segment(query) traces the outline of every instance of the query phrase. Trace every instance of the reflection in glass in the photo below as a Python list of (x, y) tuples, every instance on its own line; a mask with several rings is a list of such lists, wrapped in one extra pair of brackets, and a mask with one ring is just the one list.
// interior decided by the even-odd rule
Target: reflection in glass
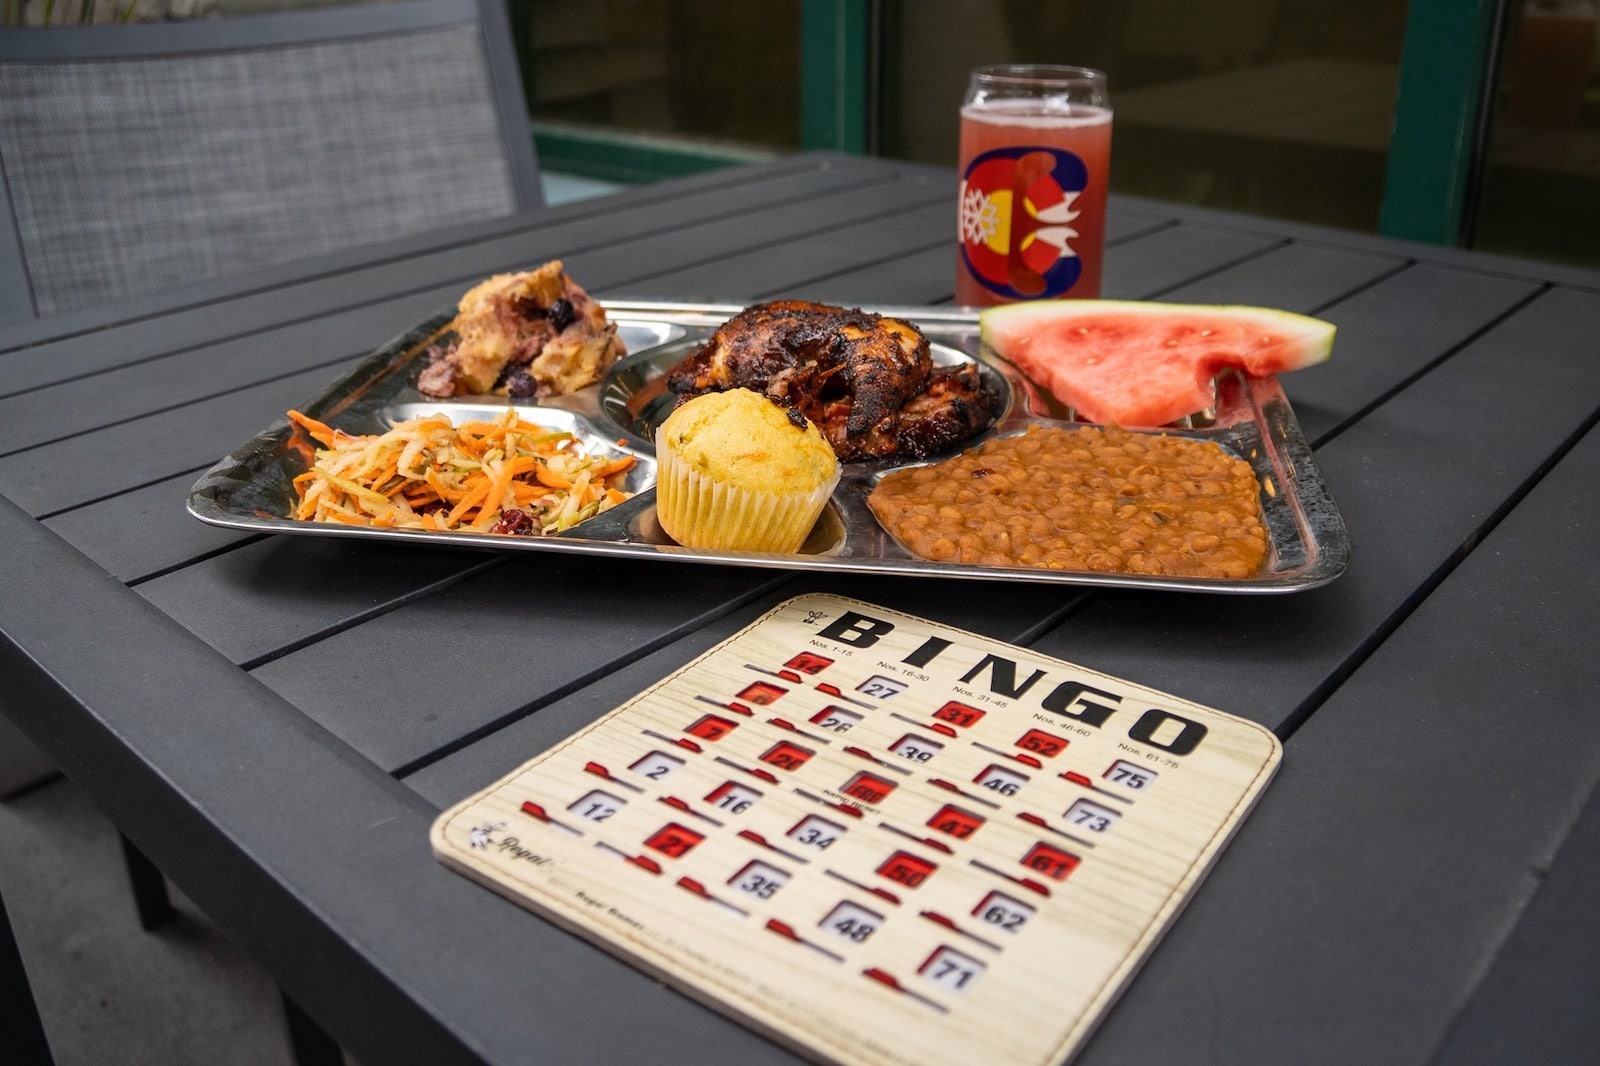
[(895, 0), (888, 5), (882, 150), (888, 155), (950, 165), (955, 158), (956, 113), (968, 67), (984, 63), (1039, 62), (1080, 64), (1107, 71), (1117, 114), (1112, 190), (1367, 230), (1377, 229), (1406, 8), (1404, 0), (1317, 0), (1290, 4), (1281, 0), (1234, 0), (1225, 4), (1196, 4), (1186, 0), (1100, 0), (1063, 6), (1008, 0), (969, 3), (953, 0)]
[(776, 149), (793, 149), (799, 146), (800, 86), (799, 61), (799, 0), (577, 0), (521, 0), (526, 78), (532, 118), (634, 133), (677, 134)]
[(1480, 195), (1471, 236), (1472, 246), (1512, 254), (1600, 267), (1600, 230), (1592, 223), (1600, 187), (1600, 34), (1597, 30), (1596, 4), (1592, 0), (1536, 1), (1515, 7), (1502, 47), (1503, 61), (1492, 115)]

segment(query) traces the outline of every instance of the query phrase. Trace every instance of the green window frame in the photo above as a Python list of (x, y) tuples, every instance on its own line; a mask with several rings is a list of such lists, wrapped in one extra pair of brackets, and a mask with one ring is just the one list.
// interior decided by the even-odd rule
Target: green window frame
[(1474, 183), (1483, 158), (1497, 47), (1508, 5), (1502, 0), (1410, 0), (1403, 43), (1398, 95), (1384, 183), (1379, 229), (1385, 235), (1439, 244), (1463, 243), (1473, 207)]
[[(1398, 95), (1383, 188), (1379, 233), (1437, 244), (1462, 244), (1469, 226), (1476, 176), (1484, 154), (1484, 134), (1501, 31), (1509, 6), (1506, 0), (1410, 0), (1403, 43)], [(877, 96), (873, 88), (882, 0), (801, 0), (801, 147), (861, 154), (872, 150)], [(535, 123), (532, 131), (543, 167), (618, 181), (642, 182), (764, 158), (772, 154), (700, 146), (684, 140), (607, 131), (575, 130)], [(526, 42), (531, 6), (526, 0), (508, 0), (517, 41)]]
[(802, 80), (802, 146), (806, 149), (825, 149), (860, 154), (867, 152), (873, 97), (870, 91), (874, 38), (871, 21), (878, 5), (871, 0), (803, 0), (801, 36)]

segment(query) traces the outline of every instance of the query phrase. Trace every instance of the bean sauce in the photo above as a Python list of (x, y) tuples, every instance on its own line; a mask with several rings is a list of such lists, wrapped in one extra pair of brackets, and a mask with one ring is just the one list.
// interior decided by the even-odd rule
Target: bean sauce
[(1238, 579), (1258, 573), (1265, 559), (1269, 540), (1260, 516), (1259, 485), (1250, 466), (1215, 443), (1162, 435), (1137, 434), (1111, 426), (1068, 429), (1036, 426), (1023, 435), (996, 439), (943, 462), (895, 471), (882, 478), (867, 500), (882, 526), (912, 553), (936, 561), (1067, 570)]

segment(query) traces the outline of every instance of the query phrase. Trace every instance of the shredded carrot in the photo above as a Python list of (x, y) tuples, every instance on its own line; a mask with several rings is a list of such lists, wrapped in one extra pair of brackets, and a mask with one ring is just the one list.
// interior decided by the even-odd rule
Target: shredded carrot
[(342, 434), (323, 423), (292, 409), (288, 414), (290, 420), (301, 426), (315, 439), (326, 446), (332, 446)]
[(460, 497), (448, 514), (447, 521), (452, 527), (461, 522), (468, 511), (483, 504), (488, 494), (489, 486), (480, 479), (479, 483)]
[(570, 481), (547, 466), (541, 465), (535, 472), (535, 476), (540, 483), (552, 489), (569, 489), (573, 486)]
[(294, 513), (297, 519), (390, 527), (495, 531), (513, 521), (507, 510), (514, 508), (530, 520), (531, 532), (547, 534), (564, 530), (629, 498), (622, 479), (635, 462), (631, 456), (590, 455), (573, 435), (521, 420), (512, 408), (493, 421), (473, 421), (455, 427), (445, 415), (422, 416), (394, 424), (385, 434), (352, 435), (293, 410), (287, 417), (319, 444), (312, 467), (293, 480), (300, 499)]

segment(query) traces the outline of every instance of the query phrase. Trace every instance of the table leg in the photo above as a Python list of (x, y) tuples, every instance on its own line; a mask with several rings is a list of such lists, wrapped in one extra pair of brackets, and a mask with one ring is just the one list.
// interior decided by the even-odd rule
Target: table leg
[(144, 930), (151, 931), (171, 920), (177, 914), (170, 898), (165, 878), (157, 866), (124, 836), (119, 833), (119, 838), (140, 924)]
[(344, 1060), (342, 1051), (336, 1041), (289, 997), (280, 990), (280, 994), (286, 1025), (292, 1062), (297, 1066), (343, 1066)]
[(0, 711), (0, 803), (60, 777), (59, 771), (21, 732), (4, 713)]
[(27, 975), (2, 898), (0, 898), (0, 1033), (4, 1033), (7, 1061), (30, 1066), (50, 1066), (53, 1060)]

